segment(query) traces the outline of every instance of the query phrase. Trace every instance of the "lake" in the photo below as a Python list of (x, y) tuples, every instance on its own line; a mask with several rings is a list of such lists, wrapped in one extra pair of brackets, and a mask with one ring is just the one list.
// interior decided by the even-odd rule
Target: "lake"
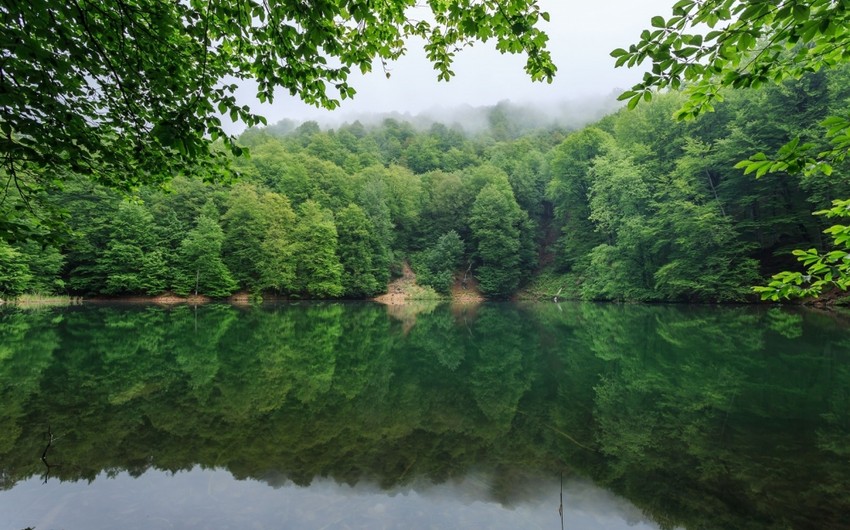
[(542, 303), (536, 304), (487, 303), (469, 307), (429, 304), (387, 307), (372, 303), (316, 303), (253, 307), (205, 306), (88, 305), (36, 310), (0, 309), (0, 530), (179, 528), (196, 529), (337, 528), (650, 529), (654, 528), (805, 529), (850, 528), (850, 319), (837, 313), (791, 308)]

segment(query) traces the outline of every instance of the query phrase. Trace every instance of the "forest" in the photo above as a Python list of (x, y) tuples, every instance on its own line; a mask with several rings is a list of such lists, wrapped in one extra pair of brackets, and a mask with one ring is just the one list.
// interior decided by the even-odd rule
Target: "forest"
[[(633, 110), (619, 109), (590, 124), (528, 121), (530, 110), (507, 102), (482, 110), (487, 126), (475, 130), (462, 123), (416, 123), (397, 118), (325, 128), (312, 121), (250, 128), (237, 139), (246, 152), (236, 157), (222, 144), (222, 158), (228, 158), (229, 179), (200, 174), (178, 176), (166, 184), (139, 184), (126, 192), (94, 179), (68, 173), (58, 189), (46, 189), (28, 201), (7, 192), (4, 206), (16, 228), (11, 237), (0, 237), (0, 299), (26, 293), (116, 296), (156, 295), (167, 292), (223, 298), (237, 292), (294, 299), (369, 298), (385, 291), (388, 281), (410, 263), (419, 284), (441, 297), (465, 276), (472, 276), (487, 298), (507, 298), (518, 294), (596, 300), (701, 302), (757, 300), (752, 288), (777, 272), (797, 267), (793, 249), (827, 248), (829, 219), (811, 215), (850, 195), (848, 164), (837, 163), (830, 175), (778, 170), (759, 177), (735, 165), (756, 153), (774, 153), (798, 136), (802, 142), (824, 143), (823, 120), (845, 108), (850, 97), (850, 70), (842, 66), (755, 89), (725, 89), (713, 112), (683, 122), (672, 117), (688, 98), (677, 90), (657, 95)], [(40, 218), (60, 219), (64, 231), (48, 232)]]

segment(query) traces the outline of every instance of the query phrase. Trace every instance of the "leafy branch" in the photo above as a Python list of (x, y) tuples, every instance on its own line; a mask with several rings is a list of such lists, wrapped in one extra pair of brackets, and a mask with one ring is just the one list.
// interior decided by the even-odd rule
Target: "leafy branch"
[[(757, 286), (752, 289), (760, 295), (762, 299), (776, 301), (787, 298), (795, 297), (818, 296), (827, 288), (835, 287), (845, 292), (850, 285), (850, 226), (837, 224), (823, 231), (831, 237), (834, 249), (824, 254), (813, 248), (806, 250), (794, 250), (793, 253), (805, 268), (804, 272), (785, 271), (774, 275), (767, 286)], [(829, 218), (841, 218), (850, 217), (850, 200), (833, 200), (833, 208), (816, 212), (815, 215), (823, 215)]]

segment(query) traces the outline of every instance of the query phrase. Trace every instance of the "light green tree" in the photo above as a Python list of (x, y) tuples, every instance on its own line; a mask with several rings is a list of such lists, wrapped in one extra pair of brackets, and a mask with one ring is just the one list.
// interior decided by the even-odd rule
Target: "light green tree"
[(377, 273), (372, 254), (375, 248), (375, 237), (374, 228), (362, 208), (353, 203), (335, 214), (335, 222), (338, 232), (338, 253), (342, 269), (341, 281), (344, 295), (351, 297), (367, 297), (375, 295), (387, 286), (377, 278), (384, 278), (385, 274)]
[(20, 252), (4, 241), (0, 239), (0, 297), (4, 298), (16, 296), (26, 291), (33, 277)]
[(223, 243), (223, 260), (239, 285), (256, 291), (262, 274), (261, 267), (264, 259), (262, 243), (266, 236), (269, 228), (269, 220), (266, 216), (266, 211), (261, 205), (259, 193), (255, 187), (249, 184), (238, 184), (231, 189), (226, 202), (227, 209), (222, 217), (222, 226), (225, 236)]
[(197, 221), (196, 227), (189, 232), (181, 243), (174, 283), (175, 292), (182, 295), (192, 294), (201, 294), (213, 297), (224, 297), (233, 293), (239, 287), (222, 259), (222, 245), (225, 236), (218, 222), (215, 208), (209, 203), (203, 210)]
[(286, 196), (271, 192), (267, 192), (260, 197), (260, 204), (265, 213), (264, 217), (267, 219), (267, 228), (261, 244), (262, 251), (259, 265), (260, 275), (259, 288), (264, 289), (270, 289), (280, 293), (293, 292), (295, 283), (297, 257), (294, 252), (294, 247), (292, 236), (295, 224), (295, 215)]
[(342, 278), (342, 268), (337, 254), (338, 244), (338, 232), (331, 212), (322, 208), (318, 203), (308, 199), (298, 209), (297, 220), (292, 234), (293, 246), (293, 254), (296, 258), (295, 291), (313, 298), (337, 297), (343, 293)]

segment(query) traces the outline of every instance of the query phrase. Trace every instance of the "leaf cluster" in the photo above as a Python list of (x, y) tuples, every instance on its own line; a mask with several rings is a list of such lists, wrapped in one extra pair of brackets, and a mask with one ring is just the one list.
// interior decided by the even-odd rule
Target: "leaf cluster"
[(835, 66), (850, 59), (850, 33), (847, 22), (850, 12), (844, 3), (827, 0), (787, 0), (778, 2), (759, 0), (680, 0), (674, 4), (670, 18), (655, 16), (651, 21), (652, 28), (643, 31), (638, 42), (626, 49), (620, 48), (611, 52), (617, 66), (637, 67), (647, 61), (652, 63), (642, 80), (620, 96), (632, 109), (641, 99), (650, 100), (654, 91), (666, 88), (677, 90), (685, 86), (689, 98), (677, 113), (679, 118), (693, 118), (704, 112), (713, 110), (715, 103), (722, 101), (721, 87), (755, 88)]
[[(754, 291), (760, 294), (762, 299), (776, 301), (793, 297), (819, 296), (826, 289), (832, 287), (845, 291), (850, 287), (850, 225), (835, 224), (823, 231), (831, 237), (833, 250), (826, 252), (813, 248), (806, 250), (794, 250), (793, 254), (804, 267), (804, 272), (794, 271), (784, 271), (774, 275), (768, 285), (754, 287)], [(816, 215), (822, 215), (828, 218), (837, 218), (850, 217), (850, 200), (834, 200), (832, 208), (815, 212)]]

